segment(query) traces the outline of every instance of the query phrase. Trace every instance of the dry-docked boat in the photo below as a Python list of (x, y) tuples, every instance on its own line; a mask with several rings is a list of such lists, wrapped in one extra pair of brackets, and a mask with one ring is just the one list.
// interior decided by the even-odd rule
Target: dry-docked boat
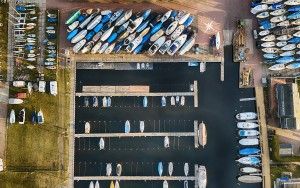
[(161, 54), (165, 54), (165, 53), (171, 44), (172, 41), (171, 40), (167, 40), (161, 47), (159, 50), (159, 51)]
[(287, 17), (283, 15), (275, 17), (274, 17), (270, 19), (271, 22), (276, 23), (281, 22), (287, 19)]
[(283, 1), (281, 0), (262, 0), (261, 3), (270, 4), (272, 4), (277, 3)]
[(142, 22), (143, 21), (143, 17), (139, 17), (137, 18), (133, 21), (130, 22), (128, 27), (128, 31), (131, 33), (133, 33), (136, 29)]
[(172, 34), (177, 27), (178, 25), (178, 21), (173, 21), (167, 28), (165, 33), (167, 34), (165, 35), (169, 35)]
[(191, 13), (185, 13), (178, 21), (179, 25), (181, 25), (189, 18), (190, 14)]
[(87, 30), (91, 30), (98, 24), (99, 24), (102, 18), (102, 15), (100, 15), (96, 16), (89, 24), (88, 22), (87, 29)]
[(275, 46), (275, 42), (271, 41), (272, 42), (265, 42), (261, 44), (262, 47), (267, 48), (274, 47)]
[(286, 41), (280, 41), (276, 43), (277, 48), (278, 47), (282, 47), (288, 44)]
[(126, 22), (132, 15), (132, 9), (128, 10), (119, 17), (116, 21), (116, 22), (115, 26), (119, 26)]
[(262, 177), (260, 176), (248, 175), (244, 175), (239, 177), (238, 176), (238, 180), (243, 183), (258, 183), (262, 182)]
[(300, 63), (298, 62), (294, 63), (293, 63), (286, 66), (287, 69), (296, 69), (300, 68)]
[(73, 44), (78, 42), (82, 40), (87, 34), (87, 30), (86, 29), (81, 31), (75, 36), (74, 37), (73, 39), (72, 37), (71, 43), (73, 43)]
[(291, 50), (293, 51), (286, 51), (282, 53), (278, 54), (281, 56), (293, 56), (295, 53), (295, 51)]
[(259, 140), (256, 138), (244, 138), (239, 140), (239, 144), (244, 145), (242, 146), (247, 146), (258, 145), (259, 144)]
[(99, 40), (91, 50), (91, 54), (94, 54), (98, 52), (102, 44), (101, 40), (100, 42)]
[(186, 42), (179, 51), (179, 55), (182, 55), (189, 51), (193, 46), (195, 42), (195, 36), (193, 36), (187, 41)]
[(166, 38), (167, 37), (163, 36), (161, 37), (155, 41), (151, 47), (150, 47), (148, 51), (149, 55), (154, 55), (159, 49), (163, 44), (165, 42)]
[(288, 27), (290, 24), (289, 20), (284, 20), (286, 21), (283, 21), (277, 24), (277, 26), (282, 27)]
[(260, 126), (256, 123), (250, 122), (238, 122), (237, 125), (238, 128), (241, 129), (254, 129), (259, 127)]
[(297, 48), (300, 48), (300, 44), (297, 44)]
[(155, 33), (155, 34), (150, 37), (150, 42), (155, 42), (153, 41), (159, 40), (157, 39), (164, 35), (164, 31), (165, 33), (164, 29), (160, 29), (160, 30)]
[(94, 13), (91, 15), (82, 22), (79, 26), (79, 28), (83, 29), (97, 14), (98, 13)]
[(296, 5), (300, 5), (300, 0), (287, 0), (289, 1), (284, 2), (284, 4), (289, 5), (294, 5), (292, 6)]
[(257, 173), (261, 172), (261, 170), (253, 167), (242, 167), (244, 168), (240, 168), (240, 172), (245, 173)]
[(130, 43), (129, 44), (126, 48), (127, 52), (129, 52), (129, 53), (133, 52), (134, 49), (142, 42), (143, 38), (142, 36), (139, 36), (136, 38)]
[(268, 36), (264, 36), (262, 39), (261, 37), (261, 41), (265, 41), (266, 42), (275, 40), (276, 36), (275, 38), (275, 35), (266, 35)]
[(262, 48), (262, 51), (266, 53), (278, 53), (279, 51), (279, 49), (277, 48), (272, 47), (274, 48)]
[(237, 114), (236, 117), (238, 120), (252, 120), (257, 118), (257, 114), (253, 112), (244, 112)]
[(259, 32), (258, 35), (263, 36), (265, 36), (269, 34), (271, 32), (268, 30), (263, 30)]
[(260, 4), (256, 6), (250, 9), (252, 10), (250, 11), (252, 14), (256, 14), (260, 12), (262, 12), (268, 10), (268, 5), (264, 4)]
[(199, 124), (198, 130), (199, 144), (204, 148), (207, 143), (207, 133), (206, 126), (203, 121)]
[(286, 51), (292, 50), (296, 48), (296, 45), (294, 44), (289, 44), (285, 46), (280, 49)]
[(167, 51), (168, 54), (172, 56), (178, 51), (185, 42), (187, 37), (187, 36), (188, 35), (184, 34), (182, 35), (175, 40), (170, 46)]
[(296, 20), (290, 23), (293, 25), (300, 25), (300, 19), (298, 19)]
[(277, 71), (284, 70), (285, 69), (285, 65), (283, 64), (276, 64), (274, 65), (270, 66), (272, 67), (267, 68), (272, 71)]
[(109, 37), (112, 33), (115, 27), (114, 26), (110, 28), (104, 32), (100, 39), (102, 42), (103, 42), (109, 38)]
[(169, 162), (168, 165), (168, 170), (169, 176), (172, 176), (173, 170), (173, 162)]
[(80, 22), (78, 21), (76, 21), (74, 22), (68, 26), (68, 32), (70, 32), (74, 30), (76, 28), (77, 28)]
[(179, 25), (171, 35), (171, 40), (174, 40), (179, 37), (185, 28), (184, 25)]
[(292, 35), (282, 35), (278, 37), (275, 39), (285, 41), (291, 39), (292, 37)]
[(165, 22), (168, 18), (169, 20), (170, 15), (171, 17), (172, 10), (170, 10), (168, 11), (164, 14), (160, 20), (160, 22)]
[(263, 19), (269, 17), (269, 12), (262, 12), (256, 15), (256, 17), (260, 19)]
[(127, 45), (135, 39), (137, 34), (136, 32), (135, 32), (131, 34), (124, 40), (124, 44)]
[(102, 32), (99, 32), (95, 34), (92, 39), (94, 42), (97, 42), (100, 38), (102, 34)]
[(275, 10), (271, 12), (270, 11), (270, 15), (275, 16), (279, 16), (285, 13), (286, 13), (286, 9), (279, 9)]
[(86, 39), (84, 39), (80, 41), (75, 45), (74, 44), (73, 51), (74, 53), (78, 53), (83, 46), (85, 45), (86, 41)]
[(107, 42), (103, 44), (100, 48), (98, 52), (101, 54), (105, 52), (104, 51), (106, 50), (107, 47), (108, 49), (109, 43), (108, 44)]
[(81, 51), (81, 53), (86, 53), (90, 51), (94, 45), (94, 43), (95, 42), (91, 41), (87, 43)]
[(106, 54), (110, 54), (113, 50), (116, 44), (117, 43), (113, 43), (111, 44), (105, 49), (104, 53)]
[(264, 56), (263, 57), (267, 59), (274, 59), (278, 58), (279, 55), (277, 54), (272, 54), (266, 53), (262, 55)]
[(115, 21), (121, 16), (124, 11), (123, 9), (121, 9), (117, 10), (116, 12), (114, 12), (109, 21), (109, 22), (113, 23)]

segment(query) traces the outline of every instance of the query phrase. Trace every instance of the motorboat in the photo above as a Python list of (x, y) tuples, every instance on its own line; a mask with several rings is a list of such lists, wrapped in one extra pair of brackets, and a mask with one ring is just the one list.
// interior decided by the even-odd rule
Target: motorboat
[(240, 139), (239, 142), (241, 145), (245, 146), (258, 145), (259, 144), (259, 140), (256, 138), (242, 138), (244, 139)]
[(286, 13), (286, 9), (279, 9), (275, 10), (271, 12), (270, 11), (270, 15), (274, 16), (278, 16), (282, 15)]
[(265, 11), (267, 12), (262, 12), (256, 15), (257, 18), (262, 19), (269, 17), (269, 12)]
[(243, 183), (260, 183), (262, 182), (262, 178), (261, 176), (253, 175), (243, 175), (239, 177), (238, 176), (238, 181), (242, 182)]
[(94, 186), (94, 182), (92, 181), (90, 181), (89, 188), (96, 188)]
[(190, 14), (191, 13), (186, 13), (178, 20), (178, 24), (181, 25), (189, 18)]
[(285, 7), (285, 5), (281, 3), (274, 3), (276, 4), (272, 4), (267, 8), (270, 10), (274, 10), (281, 9)]
[(111, 97), (107, 97), (107, 107), (111, 107)]
[(199, 144), (204, 148), (207, 143), (207, 133), (206, 126), (203, 121), (199, 124), (198, 130)]
[(84, 38), (87, 34), (87, 30), (84, 30), (80, 31), (77, 35), (72, 38), (71, 43), (73, 43), (73, 44), (78, 42), (82, 40), (83, 38), (84, 40)]
[(102, 44), (102, 42), (100, 41), (98, 41), (91, 50), (91, 54), (94, 54), (98, 52)]
[(110, 54), (113, 50), (116, 44), (117, 43), (113, 43), (111, 44), (105, 49), (104, 53), (106, 54)]
[(286, 51), (292, 50), (296, 48), (296, 44), (289, 44), (285, 46), (280, 49)]
[(263, 53), (263, 57), (267, 59), (274, 59), (278, 58), (278, 54), (268, 53), (264, 54)]
[(184, 30), (185, 29), (184, 25), (179, 25), (171, 35), (171, 40), (174, 40), (178, 38)]
[(129, 120), (126, 120), (124, 127), (125, 127), (125, 133), (129, 133), (130, 131), (130, 124)]
[(300, 63), (298, 62), (294, 63), (293, 63), (286, 66), (287, 69), (296, 69), (300, 68)]
[(265, 42), (261, 44), (262, 47), (267, 48), (274, 47), (276, 45), (275, 42), (271, 41), (272, 42)]
[(140, 132), (143, 133), (145, 128), (145, 126), (144, 121), (140, 121), (139, 124), (140, 128)]
[(124, 41), (124, 44), (127, 45), (131, 42), (136, 38), (136, 33), (131, 33), (133, 34), (128, 35)]
[(260, 153), (260, 149), (253, 147), (249, 148), (248, 146), (248, 148), (244, 148), (239, 150), (239, 154), (242, 155), (252, 155), (259, 154)]
[(192, 23), (194, 19), (194, 16), (190, 15), (192, 16), (189, 16), (189, 17), (183, 24), (186, 28), (190, 26)]
[(184, 182), (184, 188), (188, 188), (189, 186), (188, 185), (188, 181), (186, 179)]
[(170, 103), (173, 107), (175, 104), (175, 97), (173, 95), (170, 100)]
[(281, 2), (283, 0), (262, 0), (261, 3), (268, 4), (273, 4)]
[(121, 164), (117, 164), (116, 168), (116, 172), (117, 176), (120, 176), (122, 172), (122, 165)]
[(87, 122), (85, 124), (85, 132), (86, 134), (90, 133), (90, 128), (91, 130), (90, 124), (91, 123)]
[(127, 28), (130, 33), (133, 33), (142, 22), (143, 21), (143, 17), (139, 17), (137, 18), (133, 21), (129, 20), (131, 21), (129, 24), (128, 28)]
[(253, 156), (245, 156), (247, 157), (243, 157), (237, 160), (237, 162), (242, 163), (240, 164), (251, 165), (256, 165), (260, 163), (262, 161), (258, 158)]
[[(164, 28), (162, 29), (160, 28), (164, 25), (163, 24), (162, 22), (158, 22), (158, 23), (154, 25), (151, 29), (150, 33), (151, 35), (155, 34), (161, 29), (162, 31), (166, 30)], [(167, 23), (166, 21), (164, 24)]]
[(274, 64), (276, 65), (272, 65), (271, 67), (267, 68), (272, 71), (277, 71), (284, 70), (286, 68), (284, 64)]
[(163, 164), (164, 163), (160, 162), (158, 164), (158, 172), (159, 176), (162, 176), (163, 170)]
[(298, 19), (296, 20), (291, 22), (292, 25), (300, 25), (300, 19)]
[(154, 42), (153, 44), (148, 50), (149, 55), (154, 55), (164, 43), (166, 39), (166, 38), (167, 37), (163, 36), (161, 37)]
[(89, 24), (88, 22), (87, 29), (87, 30), (91, 30), (95, 28), (101, 21), (102, 17), (102, 15), (97, 15)]
[(259, 28), (263, 30), (268, 30), (273, 28), (277, 26), (275, 25), (277, 24), (273, 23), (268, 22), (268, 23), (261, 25)]
[(207, 174), (206, 167), (201, 165), (199, 165), (198, 168), (198, 188), (206, 188), (207, 184)]
[(193, 46), (195, 42), (195, 37), (192, 37), (186, 41), (184, 45), (183, 45), (179, 51), (179, 55), (183, 55), (190, 50)]
[(268, 5), (266, 4), (260, 4), (256, 6), (250, 9), (252, 10), (250, 11), (252, 14), (256, 14), (260, 12), (262, 12), (268, 10)]
[(168, 165), (168, 170), (169, 176), (172, 176), (173, 172), (173, 167), (174, 169), (173, 162), (169, 162)]
[(100, 138), (99, 142), (99, 146), (100, 150), (104, 150), (105, 148), (105, 143), (104, 138)]
[(128, 53), (129, 51), (129, 53), (133, 52), (133, 51), (142, 41), (143, 37), (141, 36), (139, 36), (136, 38), (131, 42), (129, 44), (126, 49)]
[(16, 119), (15, 115), (15, 111), (12, 109), (10, 113), (9, 119), (9, 123), (12, 124), (14, 124)]
[(239, 136), (246, 137), (251, 136), (255, 136), (259, 135), (259, 131), (255, 130), (240, 130), (238, 131), (239, 135)]
[(49, 83), (50, 87), (50, 94), (56, 96), (57, 94), (57, 81), (50, 81), (50, 85)]
[(106, 168), (106, 175), (109, 176), (111, 175), (112, 171), (112, 164), (111, 163), (107, 163)]
[(98, 52), (101, 54), (104, 53), (107, 48), (108, 48), (109, 44), (108, 42), (107, 42), (103, 44), (100, 48)]
[(166, 106), (166, 98), (167, 97), (163, 96), (161, 98), (161, 106), (164, 107)]
[(273, 17), (269, 20), (273, 23), (276, 23), (281, 22), (287, 19), (287, 17), (283, 15), (279, 16)]
[(251, 173), (257, 173), (261, 172), (261, 170), (253, 167), (242, 167), (244, 168), (240, 168), (240, 172), (243, 173), (248, 173), (246, 174)]
[(102, 10), (100, 13), (102, 14), (100, 15), (111, 15), (112, 13), (112, 11), (107, 9), (106, 10)]
[(288, 44), (286, 41), (280, 41), (276, 43), (277, 48), (278, 47), (282, 47)]
[(300, 6), (290, 6), (292, 7), (288, 8), (288, 11), (291, 12), (296, 12), (300, 11)]
[(189, 172), (189, 164), (188, 163), (184, 163), (184, 172), (185, 176), (188, 176)]
[(96, 181), (95, 186), (95, 188), (100, 188), (100, 186), (99, 181)]
[(113, 32), (107, 40), (108, 43), (110, 44), (116, 40), (118, 36), (118, 35), (115, 31), (114, 34)]
[(165, 179), (163, 182), (163, 188), (168, 188), (168, 183)]
[(169, 19), (171, 15), (172, 11), (173, 10), (170, 10), (168, 11), (164, 14), (160, 20), (161, 23), (162, 21), (162, 23)]
[(89, 98), (88, 97), (84, 97), (84, 107), (89, 107)]
[(85, 44), (85, 45), (81, 51), (81, 53), (84, 53), (82, 54), (89, 52), (92, 48), (94, 46), (94, 42), (93, 41), (89, 41), (89, 42)]
[(103, 42), (109, 38), (109, 37), (112, 33), (115, 27), (114, 26), (110, 28), (104, 32), (100, 39), (102, 42)]
[(288, 19), (299, 19), (300, 17), (300, 12), (295, 12), (287, 16)]
[(37, 112), (37, 123), (39, 124), (43, 124), (44, 122), (44, 116), (42, 110), (39, 110), (38, 114)]
[(237, 114), (236, 117), (238, 120), (252, 120), (257, 118), (257, 114), (253, 112), (244, 112)]
[(119, 26), (123, 24), (131, 17), (132, 13), (132, 9), (128, 10), (119, 17), (116, 21), (115, 26)]
[(282, 53), (278, 54), (283, 57), (284, 56), (293, 56), (295, 53), (295, 51), (291, 50), (290, 51), (286, 51)]
[(124, 11), (123, 9), (120, 9), (115, 12), (113, 14), (110, 18), (110, 21), (109, 22), (113, 23), (115, 21), (121, 16)]
[(242, 129), (254, 129), (259, 127), (260, 126), (256, 123), (250, 122), (238, 122), (237, 124), (237, 128)]
[(115, 188), (120, 188), (119, 181), (117, 179), (115, 182)]
[[(145, 28), (146, 30), (146, 28), (149, 24), (150, 21), (148, 20), (146, 20), (143, 22), (137, 27), (136, 32), (139, 33), (143, 31)], [(130, 22), (125, 22), (128, 23)]]
[(68, 26), (68, 32), (70, 32), (77, 28), (78, 27), (80, 22), (78, 21), (76, 21), (74, 22)]
[(103, 97), (102, 101), (102, 105), (103, 107), (107, 107), (107, 97)]
[(86, 27), (84, 26), (87, 26), (88, 22), (89, 24), (90, 22), (97, 14), (98, 13), (94, 13), (92, 14), (81, 23), (80, 24), (78, 27), (82, 29)]
[(111, 188), (115, 188), (114, 182), (112, 181), (111, 180), (110, 187)]
[(276, 39), (275, 35), (266, 35), (268, 36), (263, 36), (265, 37), (261, 38), (261, 41), (269, 42), (270, 41), (274, 41)]
[(96, 43), (100, 38), (102, 34), (102, 32), (98, 32), (93, 36), (92, 41), (94, 41)]
[(150, 42), (153, 42), (157, 40), (162, 36), (163, 36), (165, 32), (164, 29), (161, 29), (158, 31), (150, 37)]
[(164, 138), (164, 146), (165, 148), (169, 148), (170, 144), (169, 138), (170, 137), (166, 136)]
[(144, 96), (143, 99), (143, 107), (148, 107), (148, 101), (146, 96)]
[(66, 21), (65, 24), (68, 25), (72, 24), (72, 23), (78, 19), (81, 14), (81, 10), (78, 10), (72, 14)]
[(265, 36), (270, 34), (270, 30), (263, 30), (259, 32), (258, 35), (261, 36)]
[(173, 21), (167, 28), (165, 33), (167, 34), (165, 35), (170, 35), (174, 32), (178, 25), (178, 21)]
[(170, 46), (167, 51), (168, 54), (172, 56), (178, 51), (185, 42), (187, 38), (187, 36), (188, 35), (184, 34), (182, 35), (175, 40)]
[(185, 104), (185, 96), (181, 96), (180, 103), (181, 106), (184, 106)]
[(300, 43), (300, 33), (298, 30), (297, 32), (292, 35), (294, 36), (296, 37), (294, 37), (289, 40), (288, 39), (288, 43), (292, 43), (296, 44)]
[(161, 54), (165, 54), (165, 53), (171, 44), (173, 42), (170, 40), (169, 40), (165, 41), (165, 42), (161, 47), (159, 50), (159, 51)]
[(283, 3), (286, 5), (292, 5), (290, 6), (300, 5), (300, 0), (288, 0)]

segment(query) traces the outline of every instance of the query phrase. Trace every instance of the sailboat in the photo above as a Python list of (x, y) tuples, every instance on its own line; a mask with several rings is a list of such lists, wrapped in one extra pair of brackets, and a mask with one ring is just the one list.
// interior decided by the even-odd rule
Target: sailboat
[(160, 162), (158, 164), (158, 172), (159, 176), (162, 176), (163, 170), (163, 164), (164, 163)]
[(120, 176), (122, 172), (122, 165), (121, 164), (117, 164), (116, 171), (117, 176)]
[(190, 164), (186, 163), (184, 165), (184, 172), (185, 176), (188, 176), (189, 172), (189, 165)]
[(143, 133), (144, 131), (145, 126), (144, 121), (141, 121), (139, 122), (140, 126), (140, 132)]
[(166, 136), (164, 138), (164, 146), (165, 148), (169, 148), (169, 138), (170, 137)]
[(95, 188), (100, 188), (100, 186), (99, 181), (96, 181), (95, 186)]
[(90, 181), (89, 188), (94, 188), (94, 184), (93, 181)]
[(100, 150), (103, 150), (105, 147), (105, 143), (104, 138), (100, 138), (99, 142), (99, 146)]
[(106, 175), (109, 176), (111, 175), (112, 171), (112, 164), (111, 163), (107, 163), (106, 168)]
[(169, 162), (168, 165), (168, 170), (169, 176), (172, 176), (174, 166), (173, 168), (173, 162)]
[(163, 183), (163, 188), (168, 188), (168, 183), (165, 179)]

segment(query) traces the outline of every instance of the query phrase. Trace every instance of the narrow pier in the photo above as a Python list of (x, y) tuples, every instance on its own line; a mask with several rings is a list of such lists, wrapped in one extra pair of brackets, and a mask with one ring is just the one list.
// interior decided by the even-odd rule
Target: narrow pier
[(102, 181), (116, 180), (123, 181), (165, 181), (163, 180), (172, 181), (183, 181), (187, 180), (190, 181), (194, 181), (196, 180), (196, 176), (75, 176), (74, 179), (76, 181), (93, 181), (97, 180)]
[(198, 122), (196, 119), (194, 122), (194, 132), (195, 132), (194, 136), (195, 134), (194, 139), (195, 148), (198, 148), (199, 146), (199, 140), (197, 132), (198, 134)]
[(193, 85), (194, 87), (194, 94), (193, 92), (194, 98), (194, 107), (198, 107), (198, 81), (195, 80)]
[(136, 133), (98, 133), (80, 134), (75, 134), (76, 139), (77, 138), (81, 138), (83, 137), (87, 138), (96, 137), (102, 138), (101, 137), (105, 138), (118, 137), (163, 137), (167, 136), (178, 137), (197, 137), (197, 132), (152, 132), (142, 133), (138, 132)]
[(171, 92), (153, 93), (142, 92), (140, 93), (135, 92), (129, 93), (131, 92), (126, 93), (120, 92), (119, 93), (115, 92), (105, 92), (107, 93), (101, 92), (81, 92), (83, 93), (78, 92), (77, 91), (76, 96), (80, 97), (85, 96), (111, 96), (109, 97), (116, 96), (138, 96), (136, 97), (143, 96), (154, 96), (152, 97), (161, 96), (169, 97), (174, 96), (194, 96), (194, 92)]

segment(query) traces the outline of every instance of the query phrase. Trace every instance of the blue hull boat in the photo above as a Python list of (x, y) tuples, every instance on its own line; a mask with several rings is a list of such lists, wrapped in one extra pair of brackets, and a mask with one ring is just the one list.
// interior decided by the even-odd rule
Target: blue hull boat
[(148, 105), (148, 101), (146, 95), (143, 99), (143, 107), (147, 107)]
[(300, 43), (300, 37), (294, 37), (291, 39), (287, 41), (290, 43), (294, 43), (295, 44)]
[(148, 25), (149, 24), (149, 20), (148, 20), (146, 21), (145, 21), (137, 27), (136, 32), (139, 33), (145, 29)]
[(162, 24), (164, 23), (160, 22), (155, 25), (154, 26), (151, 30), (150, 32), (152, 35), (158, 31), (162, 26)]
[(76, 29), (72, 31), (68, 34), (67, 39), (68, 40), (70, 41), (74, 36), (78, 33), (79, 29)]
[(288, 19), (299, 19), (300, 17), (300, 12), (296, 12), (294, 13), (293, 13), (287, 16)]
[(110, 44), (117, 38), (118, 34), (117, 33), (113, 33), (108, 39), (107, 42)]
[(194, 19), (194, 16), (189, 16), (189, 17), (183, 24), (185, 27), (186, 28), (191, 25)]
[(142, 51), (144, 44), (140, 44), (139, 46), (134, 49), (133, 54), (138, 54)]
[(284, 8), (284, 4), (280, 3), (274, 3), (276, 4), (272, 4), (269, 8), (271, 10), (275, 10)]
[(291, 12), (295, 12), (300, 11), (300, 6), (293, 6), (289, 8), (288, 11)]
[(239, 152), (240, 155), (252, 155), (260, 153), (260, 149), (256, 148), (243, 148), (245, 149), (240, 149)]
[(104, 24), (103, 23), (99, 23), (93, 30), (97, 33), (101, 30)]
[(142, 14), (143, 20), (146, 20), (151, 13), (151, 9), (147, 9), (149, 10), (144, 11), (143, 16)]
[(91, 31), (87, 34), (85, 38), (86, 38), (87, 42), (88, 41), (92, 39), (92, 37), (96, 34), (93, 30)]
[(267, 59), (274, 59), (278, 57), (278, 55), (276, 54), (264, 54), (263, 57)]
[(282, 57), (274, 61), (277, 63), (282, 64), (289, 63), (295, 60), (295, 58), (291, 56), (284, 56), (286, 57)]
[(286, 66), (286, 68), (291, 69), (295, 69), (300, 68), (300, 63), (298, 62), (294, 63), (291, 64)]
[(160, 162), (158, 164), (158, 172), (159, 176), (162, 176), (163, 170), (163, 164), (164, 163)]

